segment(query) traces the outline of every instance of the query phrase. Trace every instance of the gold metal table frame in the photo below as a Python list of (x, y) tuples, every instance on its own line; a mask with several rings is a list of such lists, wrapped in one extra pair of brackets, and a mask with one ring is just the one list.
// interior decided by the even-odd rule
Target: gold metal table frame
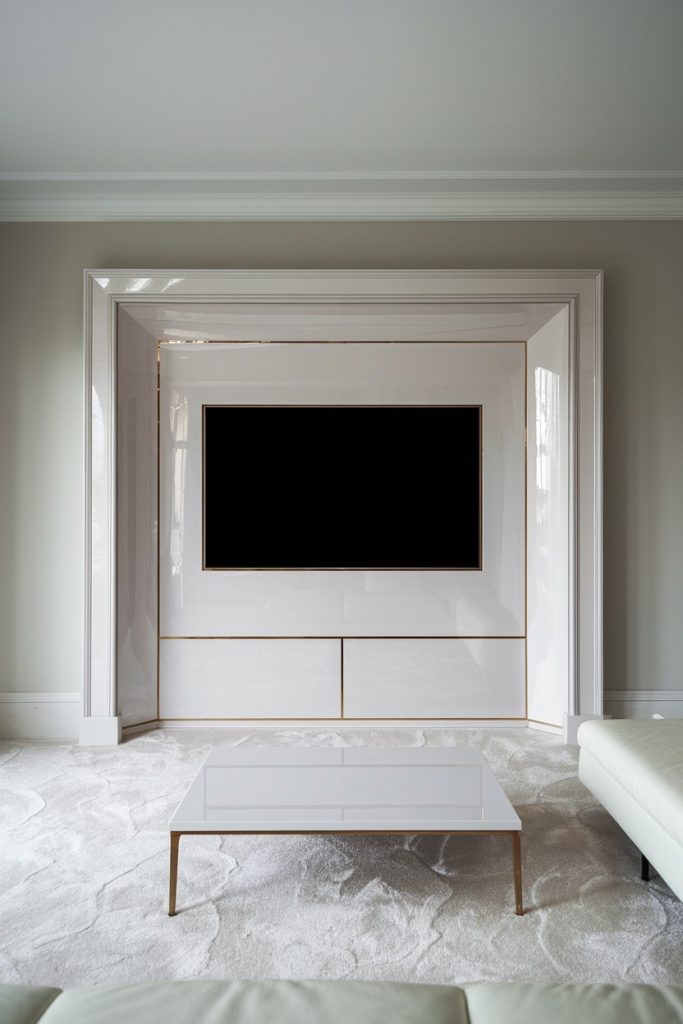
[(521, 830), (411, 830), (407, 832), (403, 830), (312, 830), (242, 830), (228, 831), (224, 830), (170, 831), (170, 863), (168, 916), (175, 916), (180, 837), (184, 835), (219, 835), (242, 836), (267, 835), (344, 835), (443, 835), (447, 836), (466, 835), (510, 836), (512, 841), (513, 875), (515, 906), (516, 915), (523, 916), (521, 845)]

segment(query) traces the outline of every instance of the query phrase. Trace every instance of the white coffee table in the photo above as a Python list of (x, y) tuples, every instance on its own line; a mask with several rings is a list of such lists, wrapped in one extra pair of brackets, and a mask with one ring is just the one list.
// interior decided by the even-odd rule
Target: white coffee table
[(471, 747), (374, 748), (233, 747), (219, 747), (210, 752), (170, 821), (170, 866), (169, 915), (175, 915), (179, 844), (181, 835), (330, 834), (467, 834), (510, 835), (512, 842), (515, 913), (522, 915), (521, 822), (480, 751)]

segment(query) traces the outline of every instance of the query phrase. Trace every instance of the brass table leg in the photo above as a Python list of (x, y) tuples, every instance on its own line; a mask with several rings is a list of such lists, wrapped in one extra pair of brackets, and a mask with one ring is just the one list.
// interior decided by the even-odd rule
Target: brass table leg
[(514, 879), (515, 913), (520, 916), (524, 914), (522, 892), (522, 875), (521, 852), (521, 831), (512, 832), (513, 871)]
[(170, 865), (169, 888), (169, 905), (168, 912), (169, 916), (175, 916), (176, 912), (176, 896), (179, 848), (181, 833), (177, 832), (170, 832)]

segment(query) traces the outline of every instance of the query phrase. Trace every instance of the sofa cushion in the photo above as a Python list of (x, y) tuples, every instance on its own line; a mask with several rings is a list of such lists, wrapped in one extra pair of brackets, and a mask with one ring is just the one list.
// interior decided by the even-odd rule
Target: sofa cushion
[(683, 987), (666, 986), (593, 984), (589, 985), (567, 984), (543, 985), (483, 983), (465, 986), (471, 1024), (576, 1024), (580, 1022), (591, 1024), (680, 1024), (683, 1019)]
[(363, 982), (267, 981), (190, 981), (110, 987), (106, 986), (65, 992), (49, 1009), (41, 1024), (121, 1024), (125, 1022), (151, 1024), (306, 1024), (458, 1024), (468, 1024), (465, 996), (461, 989), (446, 986)]
[(683, 720), (597, 720), (583, 723), (578, 731), (578, 740), (581, 748), (587, 750), (603, 769), (610, 775), (683, 847)]
[(10, 984), (0, 984), (0, 1023), (5, 1024), (34, 1024), (41, 1019), (44, 1012), (59, 995), (61, 990), (57, 988), (18, 985)]

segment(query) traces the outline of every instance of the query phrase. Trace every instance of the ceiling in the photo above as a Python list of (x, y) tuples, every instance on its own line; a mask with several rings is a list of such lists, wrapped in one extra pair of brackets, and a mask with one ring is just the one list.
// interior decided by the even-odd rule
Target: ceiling
[(116, 4), (93, 0), (0, 0), (0, 172), (4, 207), (79, 202), (94, 209), (107, 198), (153, 214), (154, 202), (174, 196), (177, 209), (203, 200), (207, 212), (251, 202), (254, 211), (285, 197), (319, 215), (331, 195), (356, 207), (376, 196), (388, 207), (431, 199), (435, 213), (455, 196), (493, 206), (505, 196), (522, 207), (528, 196), (553, 195), (557, 206), (579, 195), (607, 206), (616, 192), (661, 204), (661, 215), (670, 215), (683, 196), (683, 7), (681, 0), (239, 0), (117, 0)]

